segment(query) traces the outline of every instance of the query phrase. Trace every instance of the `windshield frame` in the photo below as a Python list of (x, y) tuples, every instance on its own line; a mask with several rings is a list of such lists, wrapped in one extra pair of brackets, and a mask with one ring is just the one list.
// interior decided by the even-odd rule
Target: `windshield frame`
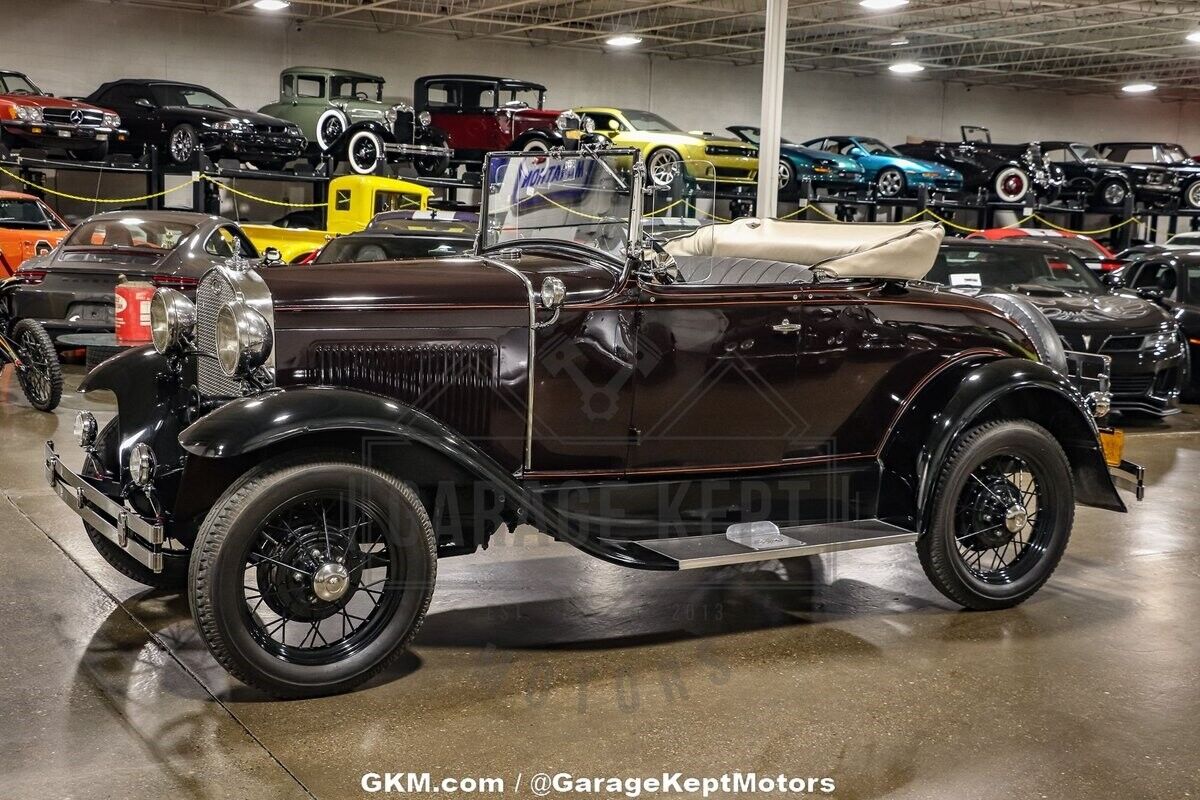
[[(512, 151), (497, 151), (486, 154), (483, 169), (484, 177), (480, 201), (479, 218), (474, 254), (481, 257), (508, 250), (535, 249), (563, 249), (580, 252), (604, 261), (615, 274), (623, 275), (635, 248), (641, 248), (641, 221), (643, 206), (644, 172), (639, 150), (632, 148), (607, 148), (597, 151), (583, 145), (579, 151), (555, 153)], [(491, 196), (489, 189), (489, 177), (492, 173), (492, 158), (540, 158), (593, 158), (601, 161), (602, 167), (610, 167), (602, 159), (606, 157), (630, 158), (633, 166), (630, 172), (630, 217), (626, 232), (626, 256), (622, 258), (612, 253), (580, 243), (562, 239), (535, 237), (508, 240), (485, 245), (489, 220), (489, 203)]]
[[(0, 94), (11, 94), (14, 96), (46, 96), (45, 92), (25, 74), (13, 71), (0, 73), (0, 81), (3, 85), (0, 88)], [(13, 88), (9, 86), (8, 81), (11, 78), (16, 78), (22, 81), (33, 90), (32, 94), (26, 94), (23, 92), (15, 93)]]
[[(167, 81), (157, 81), (149, 85), (151, 94), (159, 107), (170, 107), (170, 106), (201, 109), (206, 108), (231, 109), (235, 108), (230, 101), (211, 89), (199, 85)], [(168, 94), (160, 94), (160, 90), (165, 91), (172, 91), (184, 97), (185, 101), (188, 91), (199, 91), (223, 103), (221, 106), (195, 105), (186, 102), (181, 105), (164, 101), (170, 98)]]

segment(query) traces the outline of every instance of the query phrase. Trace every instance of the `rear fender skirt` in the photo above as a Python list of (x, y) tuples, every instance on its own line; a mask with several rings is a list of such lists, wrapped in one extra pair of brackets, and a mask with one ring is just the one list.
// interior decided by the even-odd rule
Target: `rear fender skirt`
[(967, 360), (943, 372), (924, 389), (894, 427), (881, 453), (884, 470), (880, 516), (919, 521), (922, 530), (926, 530), (931, 498), (941, 467), (954, 444), (969, 429), (988, 420), (1021, 417), (1042, 425), (1054, 435), (1071, 461), (1078, 503), (1121, 512), (1126, 509), (1112, 481), (1099, 444), (1095, 423), (1084, 409), (1082, 399), (1064, 377), (1040, 362), (1015, 358)]

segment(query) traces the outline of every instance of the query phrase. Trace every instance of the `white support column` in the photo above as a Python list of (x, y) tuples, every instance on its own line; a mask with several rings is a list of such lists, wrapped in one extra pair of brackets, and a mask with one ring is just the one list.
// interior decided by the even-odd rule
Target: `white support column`
[(780, 141), (782, 134), (782, 114), (785, 50), (787, 37), (787, 22), (788, 0), (767, 0), (764, 47), (760, 131), (759, 164), (756, 213), (759, 218), (770, 218), (777, 215), (778, 192), (778, 164), (780, 157)]

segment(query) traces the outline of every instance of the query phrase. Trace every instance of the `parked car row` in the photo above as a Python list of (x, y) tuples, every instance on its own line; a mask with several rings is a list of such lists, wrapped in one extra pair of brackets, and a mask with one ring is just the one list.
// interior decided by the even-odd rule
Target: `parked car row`
[[(296, 66), (281, 72), (278, 99), (255, 111), (237, 108), (214, 90), (187, 82), (123, 78), (105, 83), (85, 98), (59, 99), (46, 94), (21, 73), (0, 70), (0, 154), (23, 147), (46, 147), (80, 159), (101, 159), (116, 151), (138, 155), (153, 145), (174, 165), (193, 165), (201, 154), (215, 160), (229, 158), (267, 171), (304, 157), (315, 165), (330, 157), (357, 174), (376, 174), (384, 164), (409, 163), (420, 176), (438, 177), (461, 166), (477, 171), (488, 151), (542, 151), (584, 143), (637, 148), (655, 185), (667, 185), (682, 171), (693, 179), (727, 185), (755, 185), (758, 175), (758, 128), (731, 124), (728, 136), (682, 129), (654, 112), (596, 105), (559, 111), (546, 108), (546, 86), (531, 81), (475, 74), (428, 75), (415, 80), (411, 99), (387, 96), (382, 76), (331, 67)], [(777, 169), (783, 198), (796, 199), (804, 183), (828, 192), (870, 191), (884, 198), (910, 197), (922, 188), (939, 195), (980, 194), (1003, 204), (1051, 203), (1060, 197), (1082, 198), (1094, 209), (1122, 209), (1129, 198), (1152, 208), (1182, 203), (1200, 209), (1200, 167), (1181, 146), (1172, 143), (1041, 141), (998, 145), (985, 127), (963, 125), (960, 141), (915, 141), (893, 147), (870, 136), (851, 134), (816, 137), (800, 144), (784, 141)]]

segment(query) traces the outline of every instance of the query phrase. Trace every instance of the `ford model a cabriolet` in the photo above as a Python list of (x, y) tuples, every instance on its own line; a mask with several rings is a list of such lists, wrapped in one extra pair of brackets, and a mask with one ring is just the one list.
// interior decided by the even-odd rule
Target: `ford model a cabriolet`
[(120, 415), (101, 430), (87, 413), (77, 420), (85, 466), (77, 473), (47, 443), (47, 480), (83, 519), (90, 538), (113, 567), (151, 586), (187, 587), (197, 628), (216, 659), (237, 677), (276, 696), (305, 696), (346, 690), (382, 670), (410, 641), (428, 608), (439, 557), (474, 552), (501, 526), (527, 523), (598, 558), (627, 567), (676, 570), (914, 542), (927, 576), (949, 599), (972, 609), (1006, 608), (1027, 599), (1048, 579), (1066, 548), (1076, 503), (1123, 511), (1093, 416), (1104, 410), (1041, 358), (1062, 344), (1027, 317), (923, 284), (942, 234), (934, 225), (847, 226), (743, 220), (659, 244), (641, 233), (644, 172), (634, 150), (493, 154), (488, 158), (476, 253), (442, 260), (258, 268), (237, 261), (207, 273), (191, 302), (165, 289), (153, 301), (154, 346), (121, 354), (89, 374), (82, 388), (115, 390)]

